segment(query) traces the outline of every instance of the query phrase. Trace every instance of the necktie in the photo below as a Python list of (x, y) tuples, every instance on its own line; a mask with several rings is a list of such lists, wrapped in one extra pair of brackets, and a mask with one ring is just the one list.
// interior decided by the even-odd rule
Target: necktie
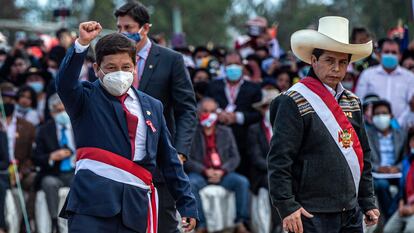
[(136, 89), (137, 88), (139, 87), (139, 83), (141, 79), (143, 72), (143, 71), (145, 67), (145, 59), (143, 58), (138, 54), (136, 56), (136, 62), (137, 70), (136, 74), (134, 78), (133, 85)]
[(127, 99), (128, 94), (124, 94), (124, 95), (118, 97), (118, 98), (122, 105), (125, 115), (127, 123), (128, 132), (129, 140), (130, 138), (131, 150), (131, 156), (132, 160), (134, 158), (135, 150), (135, 142), (136, 134), (138, 123), (138, 117), (129, 112), (130, 111), (126, 108), (125, 101), (126, 97)]
[[(72, 170), (71, 160), (71, 156), (70, 156), (61, 161), (60, 166), (60, 170), (64, 172), (66, 172)], [(66, 135), (66, 128), (64, 125), (61, 129), (61, 136), (60, 141), (59, 143), (61, 148), (68, 148), (68, 139)]]

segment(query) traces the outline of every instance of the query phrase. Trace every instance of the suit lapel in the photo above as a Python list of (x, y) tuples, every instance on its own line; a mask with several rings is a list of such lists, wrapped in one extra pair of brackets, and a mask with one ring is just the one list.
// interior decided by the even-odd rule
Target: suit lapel
[(235, 105), (238, 106), (239, 106), (240, 98), (243, 97), (239, 94), (241, 93), (245, 93), (243, 89), (245, 88), (245, 80), (240, 87), (238, 92), (237, 95), (235, 102)]
[(134, 90), (137, 96), (138, 96), (142, 111), (143, 116), (145, 120), (145, 123), (147, 128), (146, 132), (146, 136), (147, 142), (146, 141), (147, 152), (149, 147), (153, 145), (155, 139), (154, 137), (157, 130), (159, 130), (157, 127), (157, 123), (154, 118), (154, 113), (148, 100), (145, 96), (138, 92), (137, 92), (135, 88), (132, 90)]
[(153, 42), (148, 56), (146, 61), (145, 62), (144, 70), (139, 84), (138, 90), (142, 91), (146, 91), (145, 90), (152, 76), (154, 70), (159, 60), (159, 47)]

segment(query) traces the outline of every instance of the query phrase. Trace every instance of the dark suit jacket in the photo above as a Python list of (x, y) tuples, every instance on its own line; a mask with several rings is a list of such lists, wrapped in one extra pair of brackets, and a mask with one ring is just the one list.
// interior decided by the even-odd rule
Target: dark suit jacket
[(164, 107), (164, 114), (168, 128), (172, 136), (173, 145), (179, 153), (189, 156), (191, 145), (193, 135), (195, 131), (196, 121), (196, 105), (195, 96), (189, 75), (184, 64), (182, 55), (167, 48), (162, 47), (153, 42), (148, 56), (139, 86), (139, 90), (157, 99), (163, 103)]
[[(7, 171), (9, 164), (9, 157), (8, 146), (7, 133), (2, 130), (0, 130), (0, 171)], [(7, 172), (3, 175), (7, 176)]]
[(260, 187), (268, 188), (267, 181), (267, 154), (269, 150), (269, 144), (266, 138), (266, 134), (261, 122), (254, 124), (249, 127), (248, 136), (248, 145), (249, 145), (247, 153), (248, 153), (249, 157), (251, 176), (250, 182), (251, 184), (251, 188), (256, 194)]
[[(240, 88), (236, 101), (235, 100), (236, 109), (235, 111), (243, 113), (245, 120), (244, 125), (235, 124), (231, 125), (241, 156), (241, 162), (239, 167), (237, 171), (246, 176), (249, 177), (248, 161), (246, 153), (247, 149), (247, 135), (248, 127), (252, 124), (260, 121), (262, 117), (260, 113), (252, 107), (253, 103), (259, 102), (262, 96), (261, 89), (258, 85), (248, 81), (244, 81)], [(216, 80), (211, 82), (208, 88), (206, 95), (214, 99), (218, 102), (220, 108), (225, 109), (228, 104), (225, 92), (225, 80)]]
[[(111, 95), (101, 86), (99, 80), (93, 83), (77, 81), (87, 51), (77, 54), (72, 46), (68, 51), (60, 68), (56, 81), (58, 93), (71, 120), (77, 148), (92, 147), (106, 150), (129, 159), (131, 158), (131, 148), (126, 119), (122, 105), (117, 98)], [(121, 214), (124, 225), (138, 232), (145, 232), (146, 226), (146, 221), (140, 221), (147, 218), (148, 202), (147, 191), (134, 186), (114, 181), (97, 175), (86, 169), (77, 172), (73, 180), (65, 209), (66, 213), (74, 212), (80, 214), (102, 217), (110, 217)], [(165, 179), (169, 190), (176, 202), (177, 209), (182, 216), (197, 217), (197, 207), (188, 179), (178, 158), (177, 152), (171, 144), (170, 137), (163, 115), (163, 107), (161, 102), (140, 91), (133, 89), (139, 100), (145, 120), (150, 121), (156, 130), (154, 131), (147, 124), (146, 147), (146, 154), (144, 158), (135, 162), (154, 174), (155, 166), (159, 167), (162, 174)]]
[(40, 177), (47, 175), (59, 175), (60, 171), (60, 165), (61, 161), (55, 161), (51, 167), (49, 163), (50, 154), (55, 151), (61, 148), (58, 141), (56, 125), (55, 121), (52, 119), (47, 122), (39, 127), (37, 132), (36, 139), (36, 147), (34, 148), (33, 159), (35, 165), (40, 167)]
[[(222, 164), (222, 168), (227, 172), (233, 172), (236, 168), (240, 162), (240, 158), (236, 143), (232, 132), (230, 128), (220, 125), (216, 125), (216, 143), (217, 151), (221, 159)], [(193, 143), (191, 151), (192, 159), (185, 163), (185, 168), (188, 173), (191, 172), (202, 174), (206, 168), (204, 165), (204, 159), (206, 155), (206, 146), (205, 139), (202, 127), (198, 126), (195, 134)]]
[[(396, 166), (400, 166), (405, 153), (406, 145), (406, 132), (400, 129), (392, 129), (392, 136), (395, 154), (395, 164)], [(381, 164), (381, 160), (379, 140), (378, 129), (377, 131), (375, 127), (369, 127), (371, 128), (367, 128), (367, 133), (370, 144), (371, 150), (372, 161), (373, 169), (374, 171), (378, 169), (379, 168)]]
[(24, 177), (34, 170), (32, 159), (32, 146), (35, 139), (35, 128), (32, 124), (25, 120), (17, 117), (16, 128), (16, 137), (14, 154), (16, 159), (19, 161), (19, 169), (22, 173)]

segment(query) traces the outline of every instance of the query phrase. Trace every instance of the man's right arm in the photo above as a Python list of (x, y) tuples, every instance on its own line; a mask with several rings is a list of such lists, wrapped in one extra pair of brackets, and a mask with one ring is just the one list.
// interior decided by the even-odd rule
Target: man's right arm
[(102, 29), (98, 22), (87, 22), (79, 24), (79, 37), (76, 41), (74, 46), (71, 47), (66, 54), (64, 60), (63, 60), (56, 78), (56, 89), (68, 113), (72, 117), (76, 117), (82, 108), (84, 100), (84, 95), (83, 88), (79, 80), (78, 80), (87, 51), (87, 49), (91, 41), (98, 36)]
[(85, 57), (86, 57), (87, 49), (80, 53), (76, 51), (77, 47), (76, 42), (75, 45), (68, 50), (60, 68), (58, 74), (56, 78), (56, 89), (69, 114), (77, 115), (80, 110), (82, 106), (83, 98), (83, 89), (81, 84), (78, 79)]
[(295, 194), (292, 189), (292, 181), (293, 179), (291, 171), (292, 166), (301, 146), (304, 128), (303, 121), (296, 104), (292, 98), (285, 95), (281, 95), (272, 102), (270, 110), (271, 112), (271, 121), (273, 125), (273, 136), (271, 140), (270, 149), (268, 156), (268, 167), (269, 189), (271, 199), (273, 204), (278, 210), (282, 218), (283, 219), (301, 208), (301, 206), (295, 199)]

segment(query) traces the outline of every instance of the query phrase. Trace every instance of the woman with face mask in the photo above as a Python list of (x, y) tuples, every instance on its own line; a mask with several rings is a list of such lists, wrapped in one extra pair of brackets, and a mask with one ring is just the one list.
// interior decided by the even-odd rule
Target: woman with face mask
[(29, 122), (36, 126), (39, 124), (41, 119), (40, 116), (36, 110), (37, 106), (37, 96), (35, 90), (29, 86), (22, 86), (17, 93), (16, 102), (17, 100), (16, 109), (16, 115), (19, 117), (23, 118)]
[(45, 90), (48, 84), (51, 77), (49, 73), (43, 71), (36, 67), (31, 67), (25, 72), (24, 77), (24, 83), (35, 91), (37, 100), (36, 99), (37, 105), (36, 110), (40, 118), (41, 123), (44, 119), (44, 113), (46, 105), (46, 98), (47, 98)]

